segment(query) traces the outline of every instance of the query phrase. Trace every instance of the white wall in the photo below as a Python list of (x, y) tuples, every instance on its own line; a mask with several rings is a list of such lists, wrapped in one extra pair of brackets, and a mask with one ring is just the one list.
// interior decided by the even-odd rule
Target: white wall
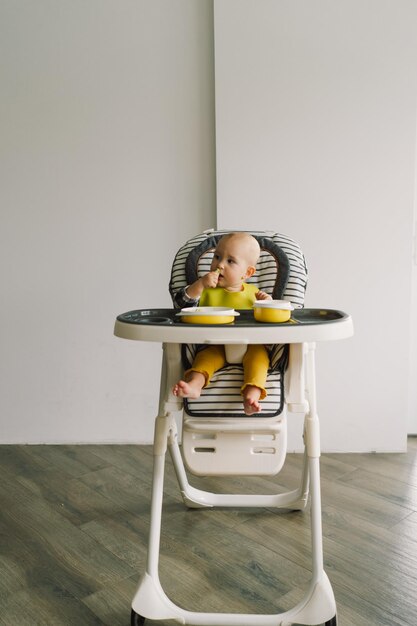
[(417, 341), (417, 247), (417, 165), (416, 167), (416, 179), (415, 190), (414, 213), (414, 224), (412, 278), (410, 326), (410, 360), (409, 383), (409, 399), (408, 422), (408, 434), (417, 435)]
[[(129, 309), (170, 305), (167, 288), (172, 255), (185, 238), (215, 224), (213, 25), (211, 0), (138, 0), (78, 0), (4, 0), (0, 4), (0, 127), (0, 265), (2, 301), (0, 312), (0, 442), (150, 442), (157, 405), (160, 345), (125, 342), (112, 336), (114, 316)], [(216, 68), (219, 226), (276, 228), (297, 237), (306, 251), (311, 277), (306, 304), (341, 308), (353, 313), (356, 338), (318, 348), (319, 401), (324, 449), (401, 449), (405, 443), (407, 356), (407, 322), (383, 321), (378, 314), (382, 297), (389, 295), (401, 301), (402, 320), (409, 313), (412, 184), (415, 148), (415, 44), (416, 4), (403, 0), (400, 11), (396, 2), (324, 2), (231, 0), (216, 3)], [(395, 349), (396, 363), (385, 366), (387, 349)], [(149, 234), (159, 232), (158, 255)], [(347, 390), (342, 404), (337, 395)]]
[(155, 344), (136, 344), (113, 337), (114, 316), (131, 309), (171, 305), (167, 287), (173, 254), (186, 238), (215, 224), (214, 122), (212, 14), (212, 1), (183, 0), (142, 2), (135, 0), (36, 0), (3, 0), (0, 5), (1, 98), (0, 103), (1, 240), (0, 377), (1, 442), (150, 442), (157, 408), (161, 347)]
[(318, 345), (318, 385), (323, 449), (341, 451), (404, 450), (406, 445), (409, 369), (410, 308), (416, 127), (417, 49), (417, 5), (414, 1), (374, 0), (315, 0), (261, 0), (215, 0), (216, 139), (217, 161), (218, 226), (222, 228), (272, 228), (296, 237), (303, 247), (311, 271), (306, 305), (341, 309), (353, 314), (356, 336), (344, 342)]

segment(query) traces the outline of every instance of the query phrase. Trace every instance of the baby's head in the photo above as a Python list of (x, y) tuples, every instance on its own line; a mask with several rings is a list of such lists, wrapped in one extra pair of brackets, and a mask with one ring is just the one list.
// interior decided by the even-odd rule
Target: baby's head
[(260, 255), (260, 247), (258, 241), (250, 234), (246, 232), (233, 232), (225, 235), (219, 240), (216, 250), (222, 245), (226, 244), (237, 252), (238, 252), (240, 257), (244, 258), (248, 265), (255, 266), (255, 268)]
[(243, 280), (253, 275), (256, 269), (256, 264), (260, 255), (260, 247), (256, 239), (248, 233), (242, 232), (235, 232), (224, 235), (218, 242), (213, 258), (211, 269), (219, 271), (219, 285), (228, 288), (240, 288)]

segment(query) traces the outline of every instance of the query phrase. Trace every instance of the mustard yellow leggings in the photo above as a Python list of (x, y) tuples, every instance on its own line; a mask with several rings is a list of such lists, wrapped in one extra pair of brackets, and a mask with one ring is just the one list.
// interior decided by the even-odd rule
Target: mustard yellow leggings
[[(243, 392), (246, 386), (251, 385), (258, 387), (261, 391), (260, 399), (265, 398), (267, 394), (265, 388), (266, 379), (269, 366), (269, 358), (268, 353), (264, 345), (260, 344), (249, 345), (243, 359), (242, 363), (244, 371), (244, 381), (240, 391)], [(185, 374), (195, 371), (203, 374), (205, 378), (205, 386), (208, 385), (214, 373), (227, 363), (226, 359), (224, 346), (220, 345), (213, 345), (198, 352), (195, 357), (192, 366)]]

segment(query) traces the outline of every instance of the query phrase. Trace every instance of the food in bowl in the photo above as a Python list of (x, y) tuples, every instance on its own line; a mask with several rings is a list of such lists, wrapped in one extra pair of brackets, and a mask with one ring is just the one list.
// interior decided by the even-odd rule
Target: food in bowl
[(176, 315), (180, 316), (182, 321), (186, 323), (203, 324), (225, 324), (234, 323), (235, 317), (239, 315), (239, 313), (233, 309), (230, 309), (226, 307), (216, 307), (209, 306), (205, 307), (190, 307), (184, 308)]
[(290, 301), (283, 300), (256, 300), (253, 306), (255, 320), (264, 323), (280, 323), (287, 322), (291, 316), (291, 312), (294, 308)]

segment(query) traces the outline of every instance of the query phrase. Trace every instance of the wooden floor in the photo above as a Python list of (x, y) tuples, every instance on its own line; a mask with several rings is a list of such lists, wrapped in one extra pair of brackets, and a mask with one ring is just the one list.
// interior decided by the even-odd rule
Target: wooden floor
[[(149, 519), (152, 449), (146, 446), (1, 446), (0, 451), (1, 480), (0, 485), (0, 624), (7, 626), (94, 626), (130, 626), (130, 603), (145, 562)], [(338, 609), (338, 626), (417, 626), (417, 439), (411, 437), (407, 454), (329, 454), (321, 457), (324, 549), (325, 567), (334, 588)], [(187, 510), (181, 502), (170, 461), (167, 470), (161, 555), (161, 582), (172, 599), (191, 610), (276, 613), (293, 607), (302, 595), (310, 576), (309, 512), (277, 512), (266, 510)], [(288, 455), (284, 471), (276, 479), (253, 479), (246, 488), (251, 491), (272, 492), (282, 487), (296, 487), (301, 460), (300, 455)], [(217, 485), (219, 480), (205, 479), (205, 485)]]

